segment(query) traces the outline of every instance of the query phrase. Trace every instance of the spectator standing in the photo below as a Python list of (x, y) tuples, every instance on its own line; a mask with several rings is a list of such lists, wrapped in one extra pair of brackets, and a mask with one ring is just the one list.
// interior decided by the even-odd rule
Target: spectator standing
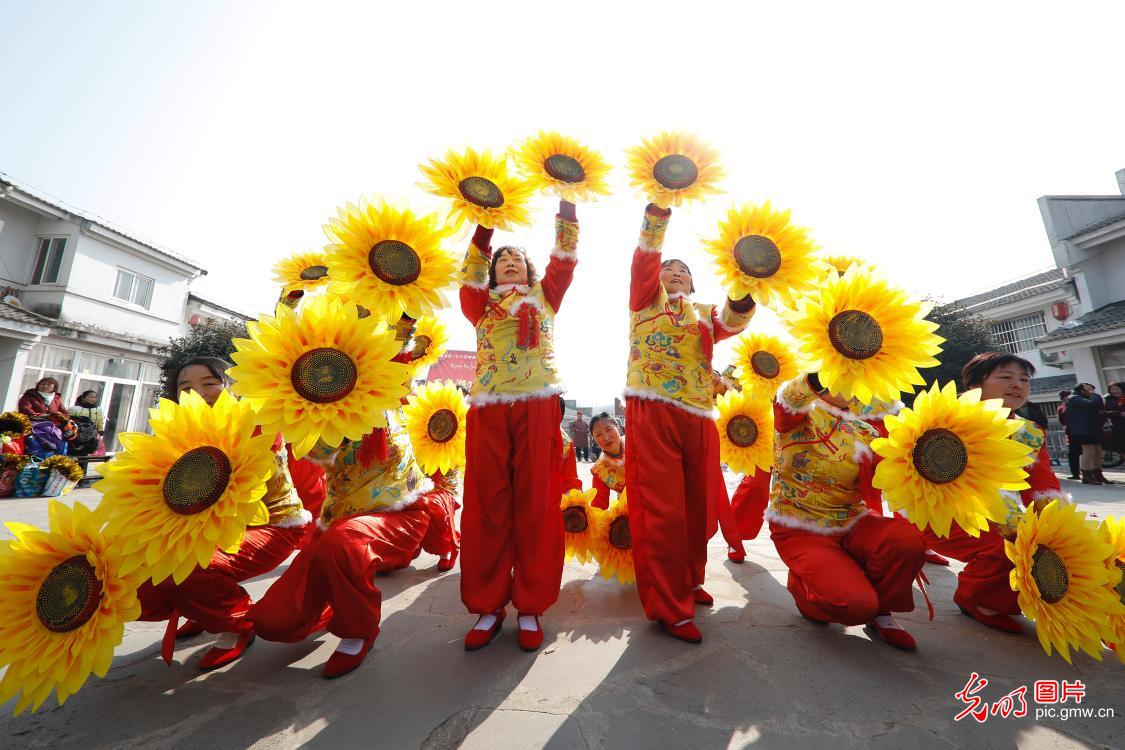
[(1068, 462), (1071, 480), (1080, 480), (1080, 464), (1081, 444), (1072, 437), (1066, 415), (1067, 408), (1066, 404), (1067, 400), (1073, 393), (1069, 390), (1063, 390), (1059, 392), (1060, 404), (1057, 413), (1058, 418), (1064, 430), (1068, 451)]
[(1083, 483), (1096, 485), (1113, 483), (1106, 479), (1102, 471), (1101, 457), (1103, 433), (1102, 427), (1104, 420), (1104, 402), (1092, 384), (1084, 383), (1078, 385), (1075, 391), (1067, 400), (1067, 421), (1072, 437), (1081, 444), (1080, 468)]
[(581, 411), (578, 411), (576, 418), (571, 424), (569, 429), (569, 433), (573, 442), (577, 460), (589, 462), (589, 451), (590, 435), (589, 424), (585, 422)]
[(1125, 381), (1109, 384), (1108, 393), (1105, 399), (1105, 414), (1111, 422), (1111, 431), (1110, 448), (1120, 453), (1125, 453)]

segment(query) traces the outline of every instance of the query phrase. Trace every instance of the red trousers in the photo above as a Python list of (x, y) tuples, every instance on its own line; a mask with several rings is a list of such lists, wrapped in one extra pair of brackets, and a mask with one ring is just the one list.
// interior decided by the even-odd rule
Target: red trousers
[(511, 602), (521, 614), (540, 615), (558, 599), (561, 582), (564, 546), (562, 516), (560, 507), (562, 450), (560, 402), (556, 395), (511, 403), (469, 407), (466, 431), (466, 465), (461, 523), (461, 597), (467, 609), (474, 614), (489, 614)]
[(856, 521), (843, 536), (832, 536), (770, 523), (771, 537), (782, 561), (790, 568), (787, 587), (802, 614), (814, 620), (854, 625), (869, 623), (879, 613), (912, 611), (914, 607), (912, 584), (923, 564), (925, 545), (919, 532), (905, 519), (867, 515)]
[(155, 586), (148, 580), (138, 588), (138, 596), (142, 609), (140, 621), (161, 621), (182, 615), (198, 622), (205, 630), (214, 633), (247, 631), (252, 628), (246, 616), (253, 602), (239, 583), (271, 571), (287, 559), (300, 542), (305, 532), (305, 527), (284, 528), (273, 526), (248, 528), (239, 551), (233, 555), (220, 551), (214, 553), (209, 567), (195, 569), (181, 584), (175, 584), (170, 577)]
[(712, 420), (659, 401), (636, 398), (626, 398), (626, 419), (629, 440), (625, 468), (634, 561), (639, 596), (647, 618), (672, 624), (695, 617), (692, 588), (703, 583), (707, 558), (707, 542), (717, 529), (716, 472), (721, 482), (718, 433)]
[(930, 549), (967, 564), (958, 577), (958, 586), (953, 598), (960, 604), (970, 604), (984, 607), (1009, 615), (1019, 614), (1018, 595), (1010, 586), (1010, 573), (1013, 567), (1005, 552), (1004, 539), (994, 530), (983, 532), (976, 538), (970, 536), (956, 524), (951, 524), (949, 538), (943, 539), (936, 536), (928, 527), (923, 533), (924, 541)]
[(758, 470), (753, 473), (745, 475), (735, 492), (731, 502), (739, 533), (743, 540), (752, 540), (758, 536), (764, 521), (764, 515), (769, 499), (771, 472)]
[(453, 499), (447, 492), (434, 492), (403, 510), (355, 516), (338, 521), (311, 541), (248, 614), (256, 633), (267, 640), (292, 643), (301, 641), (322, 628), (341, 638), (373, 638), (378, 635), (381, 616), (381, 593), (374, 583), (374, 574), (404, 567), (416, 556), (431, 526), (430, 500), (439, 506)]

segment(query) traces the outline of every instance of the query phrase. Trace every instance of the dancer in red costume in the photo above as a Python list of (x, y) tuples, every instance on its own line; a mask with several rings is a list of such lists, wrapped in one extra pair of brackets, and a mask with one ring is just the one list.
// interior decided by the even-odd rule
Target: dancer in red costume
[(773, 541), (781, 559), (789, 568), (787, 587), (803, 617), (820, 622), (835, 622), (847, 625), (869, 624), (887, 644), (910, 651), (917, 647), (912, 637), (890, 614), (914, 610), (912, 583), (923, 563), (924, 546), (921, 535), (907, 520), (870, 513), (866, 500), (876, 493), (871, 484), (874, 460), (869, 444), (880, 435), (875, 428), (848, 409), (850, 401), (827, 393), (815, 374), (803, 375), (780, 386), (775, 404), (775, 474), (767, 516)]
[(625, 445), (618, 421), (606, 411), (592, 417), (590, 424), (591, 435), (602, 452), (598, 459), (591, 468), (592, 478), (592, 485), (597, 492), (591, 505), (602, 510), (608, 509), (611, 491), (619, 495), (625, 490)]
[(720, 488), (725, 492), (719, 457), (719, 437), (714, 423), (711, 360), (714, 342), (739, 334), (754, 314), (753, 299), (729, 300), (723, 308), (693, 303), (688, 296), (694, 291), (690, 270), (681, 260), (661, 260), (661, 250), (670, 211), (650, 204), (646, 209), (639, 243), (632, 260), (630, 295), (631, 335), (626, 394), (626, 416), (630, 445), (626, 469), (632, 543), (638, 591), (646, 616), (663, 624), (670, 634), (686, 642), (701, 643), (702, 635), (694, 622), (694, 606), (714, 601), (702, 588), (707, 555), (706, 546), (717, 527)]
[[(1027, 402), (1030, 392), (1030, 379), (1036, 371), (1031, 363), (1015, 355), (997, 352), (989, 352), (975, 356), (962, 370), (962, 384), (965, 389), (981, 388), (981, 399), (1002, 399), (1011, 412), (1010, 418), (1022, 420), (1021, 429), (1011, 437), (1033, 448), (1031, 463), (1026, 466), (1029, 488), (1018, 493), (1002, 492), (1011, 511), (1008, 527), (1013, 529), (1024, 507), (1042, 507), (1056, 499), (1069, 503), (1069, 496), (1063, 492), (1051, 466), (1044, 435), (1036, 425), (1017, 416), (1014, 411)], [(1020, 613), (1017, 593), (1011, 589), (1009, 578), (1013, 565), (1005, 553), (1003, 529), (995, 526), (973, 538), (954, 523), (947, 538), (939, 538), (928, 527), (924, 533), (927, 544), (939, 553), (967, 563), (959, 575), (954, 600), (963, 613), (988, 626), (1011, 633), (1023, 633), (1023, 627), (1012, 616)]]
[[(711, 475), (714, 486), (714, 492), (719, 529), (727, 544), (727, 558), (732, 562), (740, 564), (744, 562), (746, 557), (740, 523), (727, 489), (725, 480), (720, 464), (717, 471)], [(712, 370), (713, 383), (712, 392), (716, 399), (732, 387), (730, 379), (726, 378), (717, 371)], [(709, 605), (714, 603), (710, 596), (704, 592), (696, 595), (696, 602)]]
[[(205, 671), (221, 667), (239, 658), (254, 640), (252, 624), (246, 616), (253, 602), (240, 583), (273, 570), (288, 558), (301, 541), (312, 516), (303, 508), (288, 472), (284, 444), (279, 434), (273, 448), (276, 458), (275, 472), (269, 480), (263, 502), (269, 511), (269, 525), (248, 528), (237, 553), (232, 554), (217, 550), (207, 568), (198, 568), (178, 585), (169, 578), (156, 585), (146, 581), (137, 592), (143, 609), (139, 619), (145, 621), (169, 621), (162, 645), (162, 656), (170, 664), (175, 637), (194, 635), (205, 630), (219, 635), (214, 646), (199, 660), (199, 668)], [(172, 397), (193, 389), (211, 406), (230, 384), (225, 372), (232, 365), (216, 358), (200, 357), (189, 360), (169, 375), (169, 383), (176, 387)], [(183, 628), (176, 629), (180, 615), (190, 618)]]
[(556, 222), (555, 245), (543, 279), (539, 279), (524, 250), (507, 245), (491, 252), (492, 229), (478, 227), (466, 256), (460, 293), (462, 311), (477, 331), (477, 371), (471, 390), (467, 423), (466, 468), (462, 522), (461, 595), (467, 609), (480, 617), (463, 642), (468, 651), (488, 645), (500, 630), (509, 601), (518, 611), (519, 643), (524, 650), (537, 651), (544, 637), (538, 618), (558, 599), (565, 547), (560, 506), (562, 457), (560, 384), (554, 361), (553, 322), (575, 271), (578, 227), (574, 204), (561, 200)]
[(248, 614), (257, 633), (268, 641), (301, 642), (322, 627), (342, 639), (324, 667), (323, 676), (331, 680), (355, 669), (363, 662), (378, 634), (381, 616), (381, 592), (374, 584), (374, 575), (405, 567), (423, 550), (444, 558), (451, 556), (454, 540), (451, 535), (455, 485), (449, 483), (435, 488), (417, 465), (400, 412), (385, 412), (389, 427), (376, 429), (360, 442), (346, 443), (339, 451), (318, 446), (313, 453), (326, 467), (329, 494), (317, 523), (318, 532)]

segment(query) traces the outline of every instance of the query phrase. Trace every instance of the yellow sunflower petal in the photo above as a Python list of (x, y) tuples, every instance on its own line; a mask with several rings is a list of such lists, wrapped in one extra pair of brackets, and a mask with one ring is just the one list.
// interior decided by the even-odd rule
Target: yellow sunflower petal
[(444, 161), (431, 159), (428, 165), (420, 165), (420, 169), (429, 181), (418, 184), (422, 189), (454, 202), (448, 216), (457, 228), (467, 223), (510, 231), (513, 225), (529, 225), (531, 220), (526, 206), (535, 189), (530, 184), (510, 175), (507, 154), (495, 156), (488, 151), (478, 152), (470, 148), (461, 154), (448, 152)]
[(631, 183), (646, 199), (663, 208), (679, 206), (686, 202), (722, 192), (715, 184), (725, 176), (719, 163), (717, 151), (694, 136), (683, 132), (664, 132), (627, 151), (627, 161)]
[(529, 138), (513, 151), (513, 155), (530, 186), (536, 190), (551, 191), (563, 199), (574, 203), (593, 200), (596, 196), (610, 194), (605, 179), (611, 169), (598, 153), (587, 148), (574, 139), (555, 132), (540, 132), (538, 136)]
[(432, 382), (424, 385), (408, 397), (408, 404), (403, 407), (403, 414), (417, 462), (425, 473), (433, 474), (439, 471), (446, 474), (455, 469), (462, 469), (465, 464), (465, 433), (468, 405), (464, 394), (450, 382)]
[(455, 276), (456, 260), (441, 246), (454, 230), (440, 223), (436, 215), (416, 215), (408, 209), (397, 208), (379, 199), (372, 201), (361, 199), (358, 205), (348, 204), (341, 208), (323, 229), (330, 242), (325, 248), (332, 271), (329, 288), (332, 293), (344, 295), (376, 316), (393, 323), (404, 313), (414, 318), (430, 315), (448, 303), (442, 292)]
[(943, 339), (935, 334), (937, 324), (925, 319), (929, 305), (909, 298), (906, 293), (892, 286), (873, 271), (855, 266), (841, 277), (833, 269), (818, 290), (797, 300), (797, 309), (782, 312), (789, 326), (791, 336), (798, 342), (797, 362), (803, 372), (818, 372), (821, 383), (832, 392), (846, 398), (854, 397), (866, 405), (876, 399), (893, 403), (903, 391), (913, 391), (912, 386), (925, 384), (918, 368), (937, 366)]
[(310, 292), (325, 286), (329, 283), (327, 255), (322, 252), (314, 251), (310, 252), (297, 253), (276, 263), (273, 269), (275, 281), (282, 285), (282, 295), (294, 291)]
[(590, 505), (598, 492), (592, 488), (588, 490), (571, 490), (564, 494), (560, 503), (563, 517), (565, 558), (581, 564), (594, 559), (595, 535), (599, 521), (597, 517), (603, 511)]
[[(1125, 519), (1120, 519), (1110, 516), (1105, 519), (1099, 527), (1103, 539), (1109, 546), (1111, 551), (1105, 562), (1108, 573), (1107, 586), (1120, 605), (1125, 605)], [(1113, 644), (1119, 660), (1125, 665), (1125, 606), (1121, 609), (1106, 613), (1106, 632), (1103, 638), (1106, 642)]]
[[(50, 530), (24, 534), (0, 546), (0, 602), (4, 602), (0, 625), (0, 665), (8, 668), (0, 684), (0, 703), (19, 695), (15, 708), (16, 715), (29, 707), (36, 711), (55, 688), (60, 705), (83, 685), (90, 673), (104, 677), (114, 648), (122, 641), (124, 623), (141, 615), (136, 593), (141, 577), (122, 574), (122, 558), (117, 545), (101, 532), (99, 516), (78, 502), (71, 508), (52, 500), (49, 508)], [(33, 539), (36, 544), (29, 546), (23, 539)]]
[(437, 362), (446, 351), (449, 340), (448, 328), (437, 317), (424, 317), (418, 319), (413, 336), (413, 343), (412, 356), (417, 356), (409, 362), (416, 373), (431, 366)]
[(753, 397), (743, 392), (729, 391), (716, 399), (719, 415), (716, 424), (719, 435), (721, 460), (737, 473), (750, 474), (758, 470), (769, 471), (773, 461), (773, 421), (772, 398), (764, 395)]
[(731, 209), (719, 224), (717, 237), (704, 243), (704, 250), (713, 257), (719, 273), (732, 298), (738, 299), (750, 294), (757, 303), (772, 307), (792, 306), (794, 298), (812, 291), (820, 280), (821, 272), (814, 260), (816, 247), (806, 229), (789, 222), (789, 211), (774, 211), (768, 201), (761, 206), (745, 205)]
[(606, 579), (616, 579), (623, 585), (633, 584), (636, 580), (633, 560), (631, 534), (626, 494), (624, 490), (610, 505), (608, 509), (595, 515), (596, 522), (593, 528), (593, 554), (600, 566), (599, 574)]
[(235, 380), (234, 391), (248, 399), (257, 411), (257, 420), (266, 434), (284, 433), (297, 459), (302, 457), (323, 437), (336, 446), (344, 438), (360, 440), (374, 428), (386, 426), (384, 411), (397, 409), (401, 398), (407, 394), (410, 371), (406, 365), (391, 361), (401, 350), (394, 333), (372, 317), (360, 318), (333, 296), (318, 296), (303, 305), (299, 314), (281, 304), (273, 317), (264, 314), (250, 332), (251, 339), (236, 339), (231, 375)]
[(750, 396), (772, 400), (780, 385), (795, 377), (798, 373), (796, 362), (790, 347), (777, 337), (760, 333), (745, 333), (737, 339), (734, 346), (734, 358), (735, 374), (745, 392)]

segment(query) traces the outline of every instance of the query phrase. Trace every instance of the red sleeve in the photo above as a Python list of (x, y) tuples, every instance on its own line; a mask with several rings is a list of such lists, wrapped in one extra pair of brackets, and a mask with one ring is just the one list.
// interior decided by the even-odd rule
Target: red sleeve
[(774, 411), (774, 419), (775, 431), (781, 433), (788, 433), (798, 428), (805, 420), (807, 416), (805, 413), (792, 413), (781, 404), (775, 400), (773, 405)]
[(865, 505), (871, 513), (883, 517), (883, 500), (881, 490), (874, 487), (872, 482), (876, 466), (878, 461), (865, 456), (861, 460), (859, 465), (860, 495)]
[(44, 412), (43, 405), (41, 399), (36, 404), (36, 397), (25, 395), (18, 400), (18, 410), (22, 413), (30, 417), (39, 416)]
[(608, 509), (610, 494), (610, 488), (601, 479), (594, 475), (592, 481), (592, 486), (597, 492), (591, 503), (592, 506), (604, 510)]
[[(475, 326), (484, 314), (488, 300), (488, 289), (469, 285), (463, 277), (459, 293), (462, 311), (465, 317)], [(478, 226), (466, 257), (466, 267), (468, 267), (476, 249), (486, 259), (491, 257), (490, 241), (493, 233), (492, 229)]]
[(660, 270), (661, 256), (659, 252), (647, 251), (637, 248), (634, 253), (631, 270), (630, 291), (630, 310), (634, 312), (647, 308), (655, 302), (660, 288)]
[(1027, 468), (1029, 488), (1021, 491), (1021, 498), (1026, 508), (1037, 500), (1044, 500), (1049, 501), (1056, 498), (1068, 500), (1067, 494), (1063, 491), (1051, 465), (1046, 443), (1040, 449), (1033, 464)]
[(577, 469), (576, 453), (572, 447), (564, 457), (562, 469), (562, 490), (564, 493), (574, 489), (582, 490), (583, 486), (581, 481), (578, 476)]
[(326, 496), (326, 476), (323, 468), (310, 460), (304, 459), (295, 459), (292, 455), (290, 446), (286, 445), (288, 466), (294, 487), (305, 508), (315, 517), (319, 515)]

